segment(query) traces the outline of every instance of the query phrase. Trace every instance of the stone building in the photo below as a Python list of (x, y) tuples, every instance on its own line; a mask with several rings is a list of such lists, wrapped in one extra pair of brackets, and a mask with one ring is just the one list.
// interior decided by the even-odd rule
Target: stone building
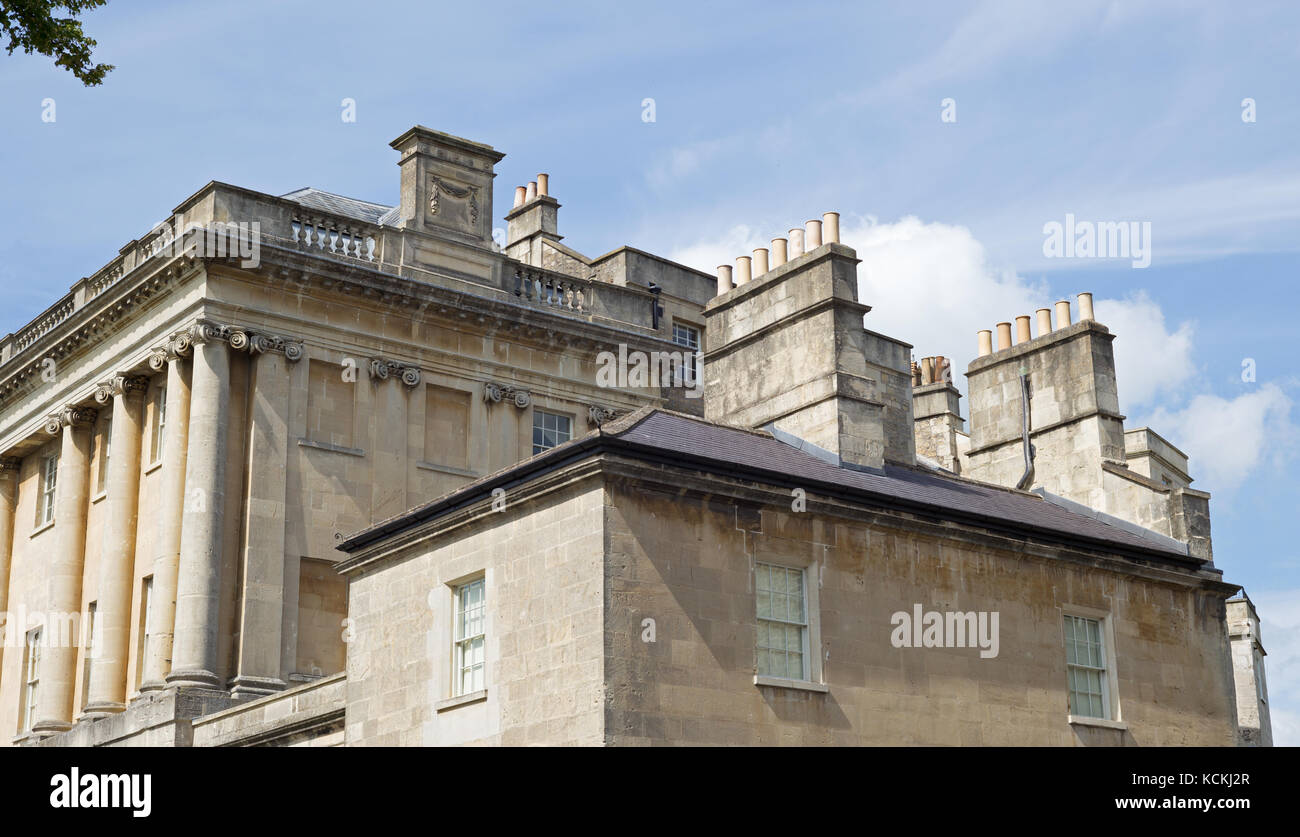
[(853, 251), (840, 243), (833, 212), (710, 276), (627, 246), (593, 259), (562, 243), (547, 174), (516, 190), (503, 242), (492, 239), (494, 165), (504, 156), (490, 147), (417, 126), (395, 140), (401, 183), (396, 206), (371, 204), (308, 188), (277, 197), (212, 182), (21, 331), (0, 340), (0, 486), (0, 723), (19, 745), (321, 745), (497, 743), (686, 743), (1269, 744), (1262, 662), (1250, 664), (1259, 711), (1244, 712), (1239, 637), (1233, 594), (1211, 559), (1207, 494), (1189, 488), (1186, 457), (1150, 430), (1123, 431), (1108, 333), (1082, 304), (1079, 324), (1062, 321), (993, 351), (988, 332), (970, 369), (971, 435), (966, 435), (947, 359), (924, 358), (914, 370), (908, 343), (865, 329)]

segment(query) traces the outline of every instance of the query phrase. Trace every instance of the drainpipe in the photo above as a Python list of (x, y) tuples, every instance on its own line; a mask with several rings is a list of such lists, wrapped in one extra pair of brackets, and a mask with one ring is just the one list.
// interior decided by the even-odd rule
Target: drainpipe
[(1030, 397), (1028, 373), (1022, 369), (1019, 375), (1022, 393), (1022, 441), (1025, 466), (1025, 471), (1015, 487), (1021, 491), (1027, 490), (1033, 480), (1034, 474), (1033, 460), (1035, 452), (1029, 436), (1029, 403)]
[(660, 294), (662, 289), (653, 282), (649, 282), (648, 289), (653, 296), (651, 305), (652, 323), (652, 330), (658, 331), (660, 320), (664, 313), (664, 308), (659, 304)]

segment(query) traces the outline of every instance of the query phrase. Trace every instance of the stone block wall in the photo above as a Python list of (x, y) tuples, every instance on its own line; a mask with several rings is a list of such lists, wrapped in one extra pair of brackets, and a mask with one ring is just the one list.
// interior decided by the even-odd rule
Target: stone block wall
[[(353, 636), (348, 645), (347, 745), (550, 744), (600, 744), (603, 739), (603, 490), (591, 479), (533, 499), (508, 500), (506, 510), (465, 524), (383, 560), (383, 564), (349, 573), (349, 614)], [(453, 682), (454, 588), (477, 577), (486, 580), (486, 678), (483, 692), (457, 697)]]

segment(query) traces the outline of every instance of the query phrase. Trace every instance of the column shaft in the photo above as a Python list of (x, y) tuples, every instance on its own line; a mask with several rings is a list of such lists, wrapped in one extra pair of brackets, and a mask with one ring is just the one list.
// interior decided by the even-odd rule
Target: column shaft
[(33, 733), (50, 733), (63, 731), (71, 727), (77, 655), (80, 636), (82, 583), (89, 486), (89, 467), (95, 410), (85, 408), (72, 408), (64, 411), (62, 418), (62, 437), (56, 482), (54, 551), (45, 561), (47, 599), (42, 638), (40, 679), (32, 728)]
[(248, 449), (248, 497), (241, 552), (243, 589), (240, 601), (240, 625), (233, 695), (264, 695), (283, 689), (286, 684), (280, 667), (285, 585), (285, 540), (287, 468), (289, 437), (289, 369), (285, 356), (275, 351), (254, 356), (250, 390), (251, 424)]
[(152, 598), (148, 638), (144, 651), (143, 670), (141, 692), (165, 688), (165, 678), (171, 669), (179, 560), (185, 491), (190, 400), (190, 382), (186, 361), (173, 351), (168, 354), (166, 362), (167, 375), (162, 470), (162, 489), (157, 511), (160, 523), (153, 562)]
[(230, 388), (228, 347), (215, 328), (201, 326), (196, 330), (193, 354), (189, 432), (177, 590), (172, 669), (166, 680), (169, 685), (223, 687), (218, 675), (219, 623), (222, 560), (224, 547), (224, 518)]
[(114, 384), (109, 466), (107, 483), (109, 515), (99, 565), (96, 620), (96, 658), (92, 660), (86, 715), (98, 716), (121, 711), (125, 708), (127, 689), (127, 668), (131, 629), (131, 607), (133, 587), (145, 392), (149, 383), (145, 378), (126, 377)]
[(5, 646), (12, 643), (19, 648), (23, 639), (9, 635), (10, 631), (22, 631), (24, 627), (10, 623), (8, 619), (8, 589), (12, 556), (14, 521), (18, 479), (22, 460), (16, 458), (0, 457), (0, 616), (6, 620), (0, 627), (0, 672), (3, 672), (3, 658)]

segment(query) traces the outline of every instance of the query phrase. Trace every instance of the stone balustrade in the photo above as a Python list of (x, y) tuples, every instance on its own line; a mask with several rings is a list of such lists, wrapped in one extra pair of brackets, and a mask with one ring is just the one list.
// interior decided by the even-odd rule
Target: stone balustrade
[(521, 300), (542, 306), (564, 309), (576, 312), (587, 313), (591, 311), (594, 288), (592, 282), (557, 273), (521, 265), (514, 268), (513, 275), (513, 287), (509, 289)]
[(372, 263), (378, 262), (381, 258), (379, 229), (354, 220), (313, 212), (302, 211), (292, 213), (288, 238), (299, 249), (353, 258)]

